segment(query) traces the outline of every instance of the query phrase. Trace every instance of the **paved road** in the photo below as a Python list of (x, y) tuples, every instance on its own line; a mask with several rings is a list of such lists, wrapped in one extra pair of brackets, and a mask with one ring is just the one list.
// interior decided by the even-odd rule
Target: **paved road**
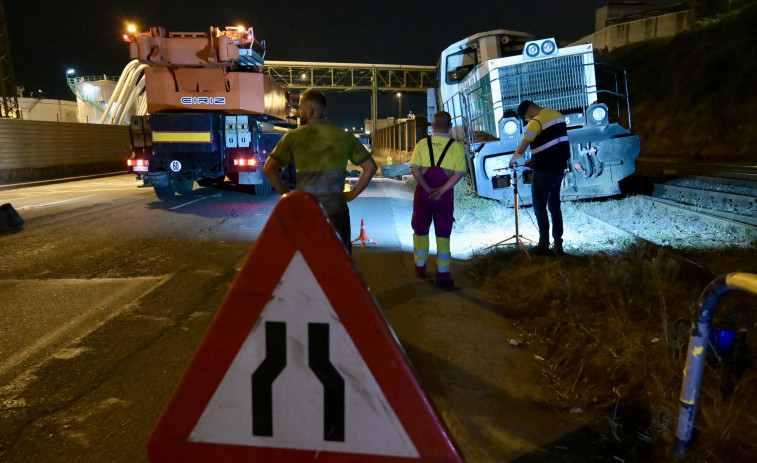
[[(0, 460), (10, 462), (146, 462), (145, 443), (151, 429), (183, 373), (241, 265), (279, 197), (256, 197), (247, 192), (224, 189), (197, 189), (194, 197), (157, 201), (151, 190), (139, 189), (132, 176), (118, 176), (1, 190), (0, 203), (12, 203), (27, 222), (24, 231), (0, 238)], [(411, 197), (398, 181), (375, 180), (363, 195), (351, 204), (354, 237), (364, 219), (367, 234), (379, 244), (353, 250), (353, 258), (408, 355), (428, 396), (432, 399), (468, 462), (515, 461), (525, 455), (538, 456), (540, 448), (580, 428), (547, 406), (536, 363), (527, 348), (514, 348), (507, 342), (518, 335), (511, 321), (501, 317), (463, 270), (463, 261), (453, 260), (453, 270), (459, 289), (449, 293), (413, 276), (410, 227)]]

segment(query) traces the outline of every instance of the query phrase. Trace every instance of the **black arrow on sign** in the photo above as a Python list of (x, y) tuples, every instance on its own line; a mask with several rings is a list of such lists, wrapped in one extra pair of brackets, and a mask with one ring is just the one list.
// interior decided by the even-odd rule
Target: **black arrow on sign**
[(272, 386), (276, 378), (286, 366), (286, 322), (265, 322), (266, 338), (266, 356), (264, 360), (252, 375), (252, 435), (272, 437), (273, 433)]

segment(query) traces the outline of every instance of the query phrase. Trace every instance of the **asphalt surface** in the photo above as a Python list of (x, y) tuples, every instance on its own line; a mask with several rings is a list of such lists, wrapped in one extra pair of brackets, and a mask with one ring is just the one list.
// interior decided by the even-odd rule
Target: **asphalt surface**
[[(11, 202), (27, 222), (23, 231), (0, 238), (0, 462), (147, 462), (145, 444), (154, 425), (182, 376), (279, 196), (255, 197), (247, 191), (208, 188), (195, 191), (194, 197), (158, 201), (149, 189), (139, 189), (130, 175), (2, 190), (0, 203)], [(436, 408), (467, 462), (550, 461), (558, 441), (581, 430), (580, 418), (553, 410), (533, 353), (526, 345), (514, 346), (509, 343), (519, 335), (512, 321), (501, 316), (464, 270), (463, 254), (453, 252), (452, 270), (457, 289), (448, 292), (415, 277), (412, 263), (411, 193), (400, 182), (377, 178), (351, 206), (353, 236), (357, 237), (363, 220), (366, 234), (378, 243), (353, 247), (353, 259), (417, 373), (421, 386)]]

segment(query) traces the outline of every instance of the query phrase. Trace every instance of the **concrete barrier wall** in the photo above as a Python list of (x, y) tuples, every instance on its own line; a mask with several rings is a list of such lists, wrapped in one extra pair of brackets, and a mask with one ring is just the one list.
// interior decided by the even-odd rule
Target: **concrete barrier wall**
[(660, 37), (672, 36), (690, 27), (691, 12), (687, 10), (675, 13), (638, 20), (610, 26), (583, 38), (570, 45), (576, 45), (588, 42), (592, 43), (595, 49), (600, 50), (605, 48), (609, 50), (632, 43), (644, 40)]
[(0, 119), (0, 184), (14, 183), (67, 176), (119, 171), (126, 171), (126, 161), (131, 153), (128, 126), (118, 126), (94, 124), (66, 123), (9, 119)]

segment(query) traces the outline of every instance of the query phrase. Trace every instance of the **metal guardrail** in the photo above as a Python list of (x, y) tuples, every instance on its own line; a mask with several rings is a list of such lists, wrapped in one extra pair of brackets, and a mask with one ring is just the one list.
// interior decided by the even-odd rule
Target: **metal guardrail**
[[(373, 154), (380, 158), (387, 157), (391, 157), (393, 163), (403, 163), (409, 161), (418, 140), (425, 135), (425, 129), (428, 125), (425, 116), (414, 118), (395, 121), (392, 125), (377, 130), (372, 133), (371, 142), (371, 149)], [(423, 134), (418, 133), (422, 128), (424, 130)]]

